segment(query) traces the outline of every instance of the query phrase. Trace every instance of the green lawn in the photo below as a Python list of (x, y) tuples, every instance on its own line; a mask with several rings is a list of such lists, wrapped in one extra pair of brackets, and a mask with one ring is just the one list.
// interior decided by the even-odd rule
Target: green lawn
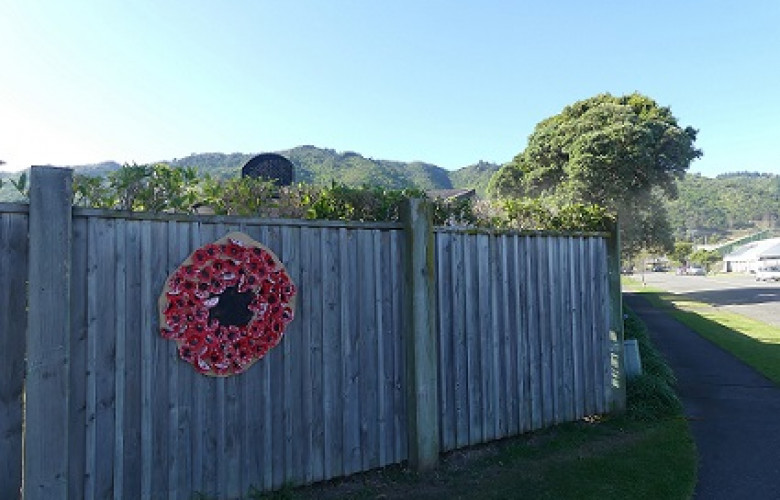
[(690, 499), (695, 479), (695, 449), (689, 434), (687, 421), (678, 416), (650, 422), (642, 422), (624, 418), (605, 421), (580, 422), (562, 425), (492, 444), (452, 453), (444, 457), (441, 465), (435, 472), (416, 474), (401, 466), (394, 466), (319, 485), (264, 494), (250, 495), (250, 498), (271, 500), (426, 499), (544, 499), (557, 500)]

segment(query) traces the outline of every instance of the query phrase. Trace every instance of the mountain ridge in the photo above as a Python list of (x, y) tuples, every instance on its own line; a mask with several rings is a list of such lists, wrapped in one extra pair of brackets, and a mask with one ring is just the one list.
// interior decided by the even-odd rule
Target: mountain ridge
[[(295, 181), (309, 184), (326, 185), (336, 182), (352, 186), (375, 185), (391, 189), (416, 188), (427, 190), (462, 188), (474, 188), (480, 196), (485, 196), (488, 178), (501, 167), (497, 164), (483, 161), (451, 171), (431, 163), (420, 161), (407, 162), (372, 158), (353, 151), (339, 151), (308, 145), (273, 152), (288, 158), (295, 165)], [(243, 165), (258, 153), (194, 153), (186, 157), (159, 161), (151, 163), (165, 163), (175, 167), (191, 167), (196, 169), (200, 175), (208, 175), (221, 179), (239, 176)], [(104, 175), (123, 166), (117, 162), (109, 161), (94, 164), (78, 165), (66, 165), (79, 174), (94, 176)], [(17, 177), (19, 173), (0, 172), (0, 179)]]

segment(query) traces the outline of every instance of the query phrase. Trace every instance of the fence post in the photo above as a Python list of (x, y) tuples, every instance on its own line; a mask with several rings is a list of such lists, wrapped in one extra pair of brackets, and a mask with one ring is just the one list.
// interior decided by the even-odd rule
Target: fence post
[(626, 407), (626, 382), (624, 354), (624, 322), (622, 304), (620, 246), (619, 219), (616, 219), (609, 230), (610, 234), (607, 240), (607, 254), (608, 276), (610, 311), (610, 355), (611, 377), (611, 396), (609, 401), (612, 412), (623, 412)]
[(402, 204), (401, 213), (405, 234), (404, 271), (405, 302), (404, 313), (404, 341), (406, 348), (406, 390), (409, 463), (414, 470), (425, 470), (437, 466), (439, 454), (438, 367), (438, 353), (436, 323), (435, 264), (435, 253), (431, 204), (421, 199), (409, 199)]
[(72, 169), (32, 166), (30, 179), (29, 232), (29, 284), (26, 375), (25, 386), (22, 495), (26, 499), (68, 498), (68, 384), (70, 324), (70, 279), (72, 224)]

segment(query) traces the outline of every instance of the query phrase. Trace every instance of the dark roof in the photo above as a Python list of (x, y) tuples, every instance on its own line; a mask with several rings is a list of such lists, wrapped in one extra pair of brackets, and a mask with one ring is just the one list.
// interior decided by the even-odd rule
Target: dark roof
[(442, 189), (438, 190), (429, 190), (425, 192), (430, 198), (434, 199), (438, 198), (446, 200), (454, 200), (474, 197), (476, 193), (474, 189)]

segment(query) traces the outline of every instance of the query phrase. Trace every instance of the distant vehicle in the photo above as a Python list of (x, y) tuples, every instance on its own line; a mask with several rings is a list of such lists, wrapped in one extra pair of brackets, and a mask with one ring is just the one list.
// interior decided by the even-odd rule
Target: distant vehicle
[(772, 266), (761, 269), (758, 269), (755, 274), (756, 281), (780, 281), (780, 266)]
[(697, 266), (689, 266), (691, 267), (683, 268), (683, 269), (681, 274), (688, 275), (702, 276), (706, 275), (706, 271), (702, 268)]

